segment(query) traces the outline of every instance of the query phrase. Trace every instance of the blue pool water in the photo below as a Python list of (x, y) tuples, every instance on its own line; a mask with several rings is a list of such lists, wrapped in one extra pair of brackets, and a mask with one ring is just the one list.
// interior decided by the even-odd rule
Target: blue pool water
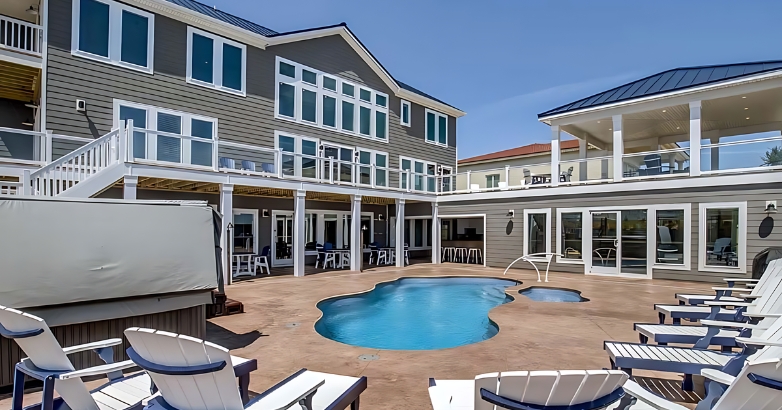
[(563, 289), (540, 287), (531, 287), (520, 290), (519, 293), (535, 301), (546, 302), (584, 302), (589, 300), (582, 297), (578, 291)]
[(519, 284), (515, 281), (486, 278), (404, 278), (392, 282), (380, 284), (373, 290), (367, 293), (324, 300), (317, 305), (324, 315), (315, 325), (316, 331), (324, 337), (347, 344), (370, 348), (398, 350), (427, 350), (449, 348), (479, 342), (493, 337), (499, 330), (496, 324), (489, 320), (488, 313), (492, 308), (514, 300), (504, 293), (504, 288)]

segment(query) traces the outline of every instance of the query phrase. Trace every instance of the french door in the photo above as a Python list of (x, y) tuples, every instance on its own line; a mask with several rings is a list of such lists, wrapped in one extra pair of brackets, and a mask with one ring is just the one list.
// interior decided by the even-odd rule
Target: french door
[(619, 235), (618, 222), (620, 219), (619, 212), (601, 211), (591, 213), (591, 229), (592, 233), (591, 250), (591, 272), (599, 274), (616, 274), (620, 273), (619, 255), (621, 254), (621, 239)]
[(592, 211), (590, 220), (591, 226), (590, 256), (591, 262), (590, 273), (597, 274), (611, 274), (627, 276), (647, 275), (652, 262), (649, 258), (650, 231), (647, 222), (648, 209), (623, 209), (621, 210), (608, 210)]
[(273, 223), (272, 229), (271, 252), (273, 266), (293, 266), (292, 249), (294, 237), (293, 220), (293, 212), (274, 212), (272, 217)]

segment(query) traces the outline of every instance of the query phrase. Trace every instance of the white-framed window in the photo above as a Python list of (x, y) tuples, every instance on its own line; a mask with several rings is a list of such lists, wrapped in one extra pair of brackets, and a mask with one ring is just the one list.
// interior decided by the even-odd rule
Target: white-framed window
[(590, 214), (588, 210), (580, 208), (557, 208), (557, 224), (556, 253), (563, 256), (557, 256), (557, 263), (578, 264), (584, 264), (583, 258), (585, 237), (584, 236), (585, 229), (589, 229), (587, 223)]
[(440, 166), (441, 184), (441, 192), (449, 192), (455, 189), (455, 180), (453, 176), (453, 168), (448, 166)]
[(207, 167), (214, 167), (216, 159), (215, 142), (218, 138), (218, 119), (174, 110), (114, 99), (114, 126), (118, 127), (121, 122), (133, 121), (134, 131), (129, 146), (134, 159), (168, 162)]
[(433, 162), (415, 159), (413, 158), (400, 156), (400, 168), (402, 171), (400, 174), (400, 188), (404, 189), (408, 189), (408, 174), (410, 174), (412, 179), (412, 190), (416, 191), (435, 192), (436, 188), (436, 184), (437, 164)]
[[(388, 187), (388, 181), (388, 166), (388, 153), (357, 147), (356, 156), (356, 162), (363, 165), (358, 167), (357, 183), (364, 185), (369, 185), (383, 187)], [(374, 164), (374, 175), (372, 171)]]
[(259, 214), (258, 209), (249, 209), (233, 208), (233, 253), (246, 253), (259, 254), (259, 250), (258, 219)]
[(277, 56), (275, 66), (275, 118), (293, 121), (346, 134), (388, 142), (388, 95), (360, 84), (351, 82)]
[(400, 125), (410, 127), (411, 125), (411, 102), (404, 100), (400, 100)]
[(425, 134), (427, 142), (445, 146), (448, 146), (448, 125), (447, 127), (448, 120), (447, 116), (438, 112), (427, 109), (425, 111)]
[[(524, 209), (524, 240), (523, 249), (525, 255), (541, 253), (551, 253), (551, 242), (549, 236), (551, 229), (550, 223), (551, 219), (551, 208), (543, 208), (541, 209)], [(538, 259), (545, 260), (545, 256), (541, 255)]]
[[(431, 225), (432, 221), (431, 217), (422, 216), (420, 217), (406, 217), (404, 223), (404, 243), (408, 245), (409, 250), (420, 250), (431, 249), (432, 241), (433, 242)], [(395, 244), (395, 237), (392, 243)]]
[(746, 273), (746, 243), (747, 221), (747, 202), (730, 202), (726, 203), (699, 203), (699, 217), (700, 221), (699, 228), (699, 271), (705, 271), (731, 273)]
[(319, 139), (307, 137), (279, 131), (275, 131), (275, 149), (282, 150), (282, 175), (316, 179), (320, 174), (318, 167), (318, 156)]
[(154, 15), (150, 13), (110, 0), (72, 0), (72, 42), (71, 49), (72, 55), (88, 58), (152, 74), (153, 68), (154, 42)]
[(499, 187), (500, 178), (500, 174), (488, 174), (490, 175), (486, 175), (486, 188), (495, 188)]
[(244, 96), (246, 95), (246, 45), (188, 26), (187, 31), (187, 65), (186, 78), (188, 83), (194, 84)]
[(679, 204), (677, 205), (662, 205), (650, 207), (649, 216), (654, 220), (654, 257), (653, 268), (657, 269), (680, 270), (691, 270), (691, 212), (692, 208), (691, 204)]

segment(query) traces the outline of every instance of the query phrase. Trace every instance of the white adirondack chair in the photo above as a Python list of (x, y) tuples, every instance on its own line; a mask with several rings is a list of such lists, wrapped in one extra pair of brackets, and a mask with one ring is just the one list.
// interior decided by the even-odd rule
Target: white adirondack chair
[(627, 381), (629, 376), (622, 371), (612, 370), (564, 370), (560, 371), (516, 371), (478, 375), (474, 380), (440, 380), (430, 379), (429, 395), (434, 410), (494, 410), (496, 404), (498, 409), (517, 409), (521, 410), (553, 408), (564, 408), (571, 405), (575, 409), (600, 409), (618, 401), (623, 397), (622, 385)]
[[(747, 298), (746, 296), (740, 297), (735, 296), (743, 293), (751, 295), (750, 298), (755, 297), (765, 291), (765, 287), (769, 286), (782, 280), (782, 260), (775, 260), (769, 263), (760, 279), (728, 278), (722, 279), (727, 283), (728, 287), (713, 287), (715, 294), (710, 295), (698, 294), (678, 293), (674, 296), (680, 301), (680, 304), (693, 305), (703, 304), (705, 301), (716, 300), (738, 302), (744, 302)], [(737, 284), (749, 285), (753, 287), (736, 287)]]
[[(57, 408), (62, 400), (72, 409), (86, 410), (113, 409), (141, 409), (142, 401), (151, 395), (151, 382), (149, 376), (144, 373), (123, 377), (121, 370), (136, 366), (130, 360), (113, 364), (113, 346), (121, 344), (122, 339), (112, 339), (65, 348), (61, 347), (43, 319), (11, 308), (0, 306), (0, 334), (15, 341), (28, 356), (16, 365), (12, 410), (21, 410), (23, 405), (24, 374), (44, 382), (41, 408), (46, 409)], [(95, 351), (107, 364), (80, 370), (76, 370), (66, 355), (89, 350)], [(80, 378), (105, 374), (109, 377), (109, 382), (90, 392)], [(61, 396), (55, 400), (53, 396), (54, 390)]]
[(349, 406), (354, 410), (358, 410), (360, 394), (367, 388), (367, 377), (357, 378), (310, 371), (303, 369), (256, 397), (247, 404), (243, 404), (233, 372), (226, 364), (232, 360), (228, 350), (221, 346), (188, 336), (141, 328), (130, 328), (125, 330), (125, 334), (132, 347), (128, 351), (128, 355), (137, 365), (146, 370), (160, 391), (161, 396), (152, 399), (146, 409), (153, 410), (238, 410), (244, 409), (269, 410), (296, 408), (300, 405), (306, 410), (323, 409), (343, 409)]

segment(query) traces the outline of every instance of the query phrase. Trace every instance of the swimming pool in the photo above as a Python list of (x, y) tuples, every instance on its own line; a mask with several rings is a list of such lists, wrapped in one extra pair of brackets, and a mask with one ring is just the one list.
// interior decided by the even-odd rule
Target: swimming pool
[(584, 302), (589, 301), (589, 299), (582, 297), (580, 291), (569, 289), (531, 286), (531, 287), (519, 290), (519, 293), (535, 301), (546, 302)]
[(514, 300), (503, 291), (508, 287), (518, 285), (518, 281), (489, 278), (464, 277), (446, 277), (442, 278), (404, 278), (391, 282), (379, 284), (372, 291), (361, 294), (333, 298), (322, 301), (317, 306), (324, 314), (315, 324), (316, 331), (324, 337), (343, 343), (362, 347), (395, 350), (428, 350), (448, 348), (479, 342), (491, 338), (499, 332), (498, 326), (488, 318), (488, 311), (495, 307)]

